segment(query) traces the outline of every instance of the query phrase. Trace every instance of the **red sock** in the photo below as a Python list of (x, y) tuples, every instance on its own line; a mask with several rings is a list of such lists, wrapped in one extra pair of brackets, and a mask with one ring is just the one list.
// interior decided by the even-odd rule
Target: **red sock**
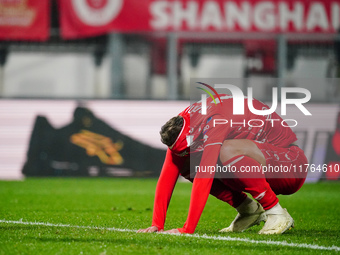
[(263, 173), (260, 172), (255, 174), (243, 172), (240, 171), (246, 169), (251, 169), (251, 167), (258, 167), (259, 170), (261, 166), (256, 160), (249, 157), (241, 155), (234, 157), (227, 161), (223, 163), (223, 166), (229, 166), (236, 170), (236, 173), (228, 174), (228, 178), (221, 179), (221, 181), (232, 189), (239, 192), (246, 192), (251, 194), (253, 198), (257, 200), (262, 206), (266, 210), (270, 209), (278, 203), (278, 199), (266, 179)]
[(225, 202), (235, 208), (239, 206), (246, 199), (247, 195), (243, 192), (239, 192), (232, 189), (228, 186), (224, 184), (221, 180), (215, 179), (213, 182), (210, 192), (210, 194), (214, 196), (220, 200)]
[[(235, 208), (237, 207), (246, 199), (247, 195), (243, 192), (238, 192), (232, 189), (219, 180), (219, 179), (215, 178), (212, 185), (210, 192), (210, 194), (214, 196), (218, 199), (229, 204), (230, 205)], [(187, 175), (183, 177), (191, 182), (195, 179), (189, 177)]]

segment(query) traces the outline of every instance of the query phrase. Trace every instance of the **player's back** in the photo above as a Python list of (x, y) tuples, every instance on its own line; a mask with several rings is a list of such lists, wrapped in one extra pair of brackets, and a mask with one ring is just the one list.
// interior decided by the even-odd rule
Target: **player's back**
[[(235, 111), (232, 96), (225, 94), (220, 95), (222, 103), (217, 99), (214, 101), (210, 98), (208, 98), (206, 103), (207, 115), (202, 115), (202, 106), (201, 102), (197, 102), (190, 107), (190, 115), (191, 129), (195, 137), (199, 137), (198, 133), (204, 133), (208, 128), (212, 129), (217, 127), (217, 125), (222, 125), (229, 132), (220, 132), (224, 137), (219, 138), (219, 140), (235, 139), (247, 139), (270, 143), (277, 146), (283, 147), (287, 147), (296, 140), (296, 136), (289, 126), (283, 120), (278, 114), (274, 112), (268, 115), (258, 115), (251, 112), (248, 107), (248, 98), (245, 98), (243, 106), (244, 108), (243, 114), (234, 114)], [(266, 110), (271, 109), (267, 105), (253, 98), (252, 103), (253, 107), (258, 110)], [(213, 135), (218, 136), (218, 132)]]

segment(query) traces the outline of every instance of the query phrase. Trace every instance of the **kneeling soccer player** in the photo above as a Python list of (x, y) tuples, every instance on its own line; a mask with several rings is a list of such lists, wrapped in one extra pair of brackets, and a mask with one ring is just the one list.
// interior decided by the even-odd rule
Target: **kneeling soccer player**
[[(167, 152), (163, 167), (157, 184), (154, 204), (152, 226), (148, 228), (138, 230), (138, 232), (163, 232), (166, 214), (173, 190), (179, 175), (193, 182), (190, 205), (187, 220), (182, 228), (164, 231), (170, 233), (194, 233), (199, 220), (209, 195), (210, 194), (234, 207), (238, 213), (236, 217), (229, 227), (222, 229), (221, 232), (241, 232), (265, 220), (265, 224), (258, 234), (280, 234), (294, 226), (294, 220), (287, 211), (280, 206), (277, 195), (281, 194), (285, 195), (292, 194), (299, 190), (305, 181), (306, 173), (303, 166), (308, 163), (303, 151), (295, 144), (297, 137), (285, 121), (276, 113), (268, 115), (256, 115), (249, 111), (247, 105), (247, 98), (245, 98), (245, 113), (241, 115), (232, 115), (233, 106), (231, 97), (227, 95), (221, 95), (221, 101), (215, 104), (207, 99), (207, 114), (202, 116), (200, 102), (196, 103), (187, 108), (177, 116), (169, 120), (162, 128), (160, 133), (162, 142), (168, 146)], [(205, 171), (215, 165), (217, 169), (227, 168), (234, 169), (226, 174), (219, 174), (215, 171)], [(253, 99), (253, 106), (257, 109), (270, 109), (267, 105)], [(248, 171), (252, 169), (266, 169), (266, 171)], [(248, 197), (246, 193), (250, 194), (252, 198)], [(194, 166), (195, 170), (189, 168)]]

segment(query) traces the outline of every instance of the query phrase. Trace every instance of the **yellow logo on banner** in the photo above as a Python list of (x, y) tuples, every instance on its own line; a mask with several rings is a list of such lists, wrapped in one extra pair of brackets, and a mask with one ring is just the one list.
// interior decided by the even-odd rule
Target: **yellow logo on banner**
[(0, 25), (5, 26), (15, 26), (26, 27), (31, 25), (35, 18), (36, 14), (36, 10), (32, 9), (34, 8), (29, 8), (28, 3), (27, 5), (27, 0), (18, 0), (14, 1), (0, 1)]
[(86, 153), (90, 156), (98, 156), (101, 162), (111, 165), (120, 165), (123, 163), (123, 159), (118, 151), (122, 149), (123, 145), (123, 142), (119, 141), (115, 143), (108, 137), (95, 133), (91, 132), (87, 130), (81, 130), (81, 133), (73, 134), (70, 138), (71, 142), (76, 145), (86, 149)]

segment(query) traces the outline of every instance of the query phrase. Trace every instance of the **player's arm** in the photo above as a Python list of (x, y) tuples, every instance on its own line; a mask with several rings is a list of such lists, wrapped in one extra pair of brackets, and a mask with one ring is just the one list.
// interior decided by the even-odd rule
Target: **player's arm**
[[(190, 203), (189, 209), (188, 216), (183, 228), (178, 229), (180, 233), (194, 233), (195, 230), (200, 218), (207, 201), (211, 188), (213, 181), (214, 176), (215, 172), (201, 172), (197, 171), (193, 184)], [(209, 166), (216, 166), (220, 149), (220, 145), (213, 145), (205, 148), (201, 161), (200, 165), (200, 169), (204, 169), (204, 167)]]
[(152, 226), (146, 229), (141, 229), (137, 232), (152, 232), (163, 231), (164, 227), (165, 220), (168, 207), (175, 185), (179, 175), (180, 170), (184, 163), (187, 158), (177, 156), (168, 149), (161, 173), (157, 183), (154, 202), (153, 217), (152, 222)]
[[(213, 181), (214, 176), (214, 172), (202, 172), (197, 171), (193, 184), (190, 203), (188, 216), (183, 228), (175, 229), (167, 231), (165, 232), (172, 233), (194, 233), (195, 230), (200, 218), (207, 201), (211, 188)], [(220, 126), (209, 129), (206, 134), (209, 137), (205, 143), (204, 151), (200, 163), (199, 169), (208, 169), (204, 167), (214, 166), (215, 167), (218, 160), (219, 155), (221, 146), (226, 134), (229, 130), (229, 127), (220, 125)]]
[[(174, 229), (164, 232), (171, 233), (188, 233), (192, 234), (195, 230), (204, 208), (208, 198), (211, 188), (213, 182), (214, 172), (201, 172), (197, 171), (193, 184), (191, 195), (189, 210), (187, 220), (182, 228)], [(205, 148), (202, 157), (200, 165), (200, 169), (202, 169), (206, 166), (216, 166), (217, 161), (221, 145), (213, 145)]]

